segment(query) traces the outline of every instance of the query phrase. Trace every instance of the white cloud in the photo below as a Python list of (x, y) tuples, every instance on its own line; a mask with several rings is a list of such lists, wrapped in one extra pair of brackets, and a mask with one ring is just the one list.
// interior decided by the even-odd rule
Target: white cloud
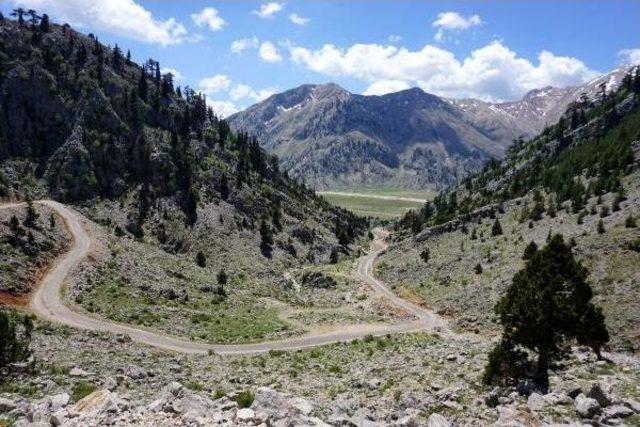
[(282, 57), (278, 51), (278, 50), (274, 44), (268, 41), (265, 41), (260, 45), (259, 52), (260, 57), (263, 61), (273, 63), (282, 61)]
[(371, 84), (363, 93), (363, 95), (382, 95), (396, 92), (407, 89), (411, 87), (407, 82), (400, 80), (381, 80)]
[(243, 99), (248, 100), (255, 102), (259, 102), (267, 98), (276, 93), (276, 88), (267, 88), (257, 91), (251, 88), (251, 86), (244, 84), (236, 84), (229, 92), (229, 97), (234, 101), (238, 101)]
[(255, 14), (261, 18), (266, 19), (273, 19), (277, 13), (281, 11), (284, 7), (283, 3), (274, 2), (271, 2), (260, 5), (260, 10), (255, 10), (250, 13)]
[(259, 42), (258, 37), (254, 36), (249, 38), (240, 39), (233, 41), (230, 48), (232, 52), (238, 54), (242, 53), (246, 49), (256, 48), (259, 46)]
[(402, 39), (402, 37), (398, 35), (391, 35), (388, 37), (388, 41), (391, 43), (396, 43), (401, 41)]
[(248, 85), (239, 83), (233, 84), (232, 80), (227, 76), (222, 74), (203, 79), (199, 83), (199, 91), (203, 93), (207, 96), (207, 104), (211, 106), (216, 113), (222, 117), (226, 117), (237, 112), (242, 108), (237, 105), (242, 101), (252, 103), (259, 102), (276, 93), (277, 88), (265, 88), (257, 91)]
[(459, 60), (450, 51), (427, 44), (421, 49), (413, 51), (403, 47), (373, 44), (355, 44), (345, 49), (329, 44), (315, 50), (293, 46), (288, 49), (292, 61), (320, 74), (360, 79), (372, 85), (367, 91), (372, 93), (391, 87), (391, 80), (399, 88), (398, 81), (420, 87), (428, 92), (447, 97), (473, 97), (491, 101), (519, 99), (529, 90), (546, 86), (567, 86), (585, 82), (599, 75), (576, 58), (557, 56), (550, 52), (544, 51), (539, 54), (537, 64), (521, 57), (500, 42), (496, 41), (474, 51), (464, 59)]
[(184, 26), (173, 18), (163, 20), (155, 18), (152, 13), (133, 0), (114, 0), (97, 2), (93, 0), (13, 0), (13, 4), (46, 12), (57, 20), (82, 28), (86, 28), (92, 31), (104, 31), (114, 35), (139, 41), (164, 46), (178, 44), (186, 40), (188, 32)]
[(162, 68), (161, 69), (161, 73), (164, 74), (171, 73), (173, 76), (174, 81), (179, 81), (184, 79), (184, 77), (178, 69), (168, 67), (164, 67)]
[(206, 7), (197, 13), (191, 14), (191, 18), (195, 25), (199, 27), (207, 26), (211, 31), (220, 31), (226, 25), (226, 21), (218, 14), (218, 10), (212, 7)]
[(479, 15), (472, 15), (466, 18), (455, 12), (451, 11), (440, 13), (437, 18), (432, 24), (433, 27), (438, 29), (433, 39), (439, 42), (443, 40), (446, 30), (463, 31), (471, 27), (481, 25), (483, 22)]
[(225, 118), (241, 110), (232, 102), (226, 101), (222, 101), (208, 100), (207, 103), (219, 117)]
[(302, 26), (306, 25), (310, 20), (311, 19), (307, 18), (301, 16), (296, 13), (291, 13), (288, 17), (291, 22), (297, 25)]
[(623, 59), (625, 63), (634, 64), (640, 64), (640, 48), (635, 48), (633, 49), (626, 49), (622, 50), (618, 53)]
[(231, 80), (225, 74), (219, 74), (214, 76), (202, 79), (199, 83), (199, 88), (201, 91), (209, 96), (228, 90), (231, 84)]

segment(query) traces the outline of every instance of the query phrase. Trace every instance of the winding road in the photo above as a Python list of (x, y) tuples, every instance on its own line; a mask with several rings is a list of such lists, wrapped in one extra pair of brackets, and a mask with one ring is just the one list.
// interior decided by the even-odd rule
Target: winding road
[[(315, 333), (279, 340), (245, 344), (213, 344), (191, 341), (91, 316), (76, 310), (64, 303), (63, 295), (66, 279), (76, 266), (83, 261), (89, 252), (91, 245), (91, 239), (82, 224), (81, 216), (65, 205), (54, 201), (46, 200), (38, 202), (55, 210), (64, 220), (73, 240), (71, 250), (58, 259), (50, 270), (43, 278), (39, 286), (32, 296), (29, 308), (37, 315), (43, 319), (81, 329), (127, 335), (134, 341), (166, 350), (187, 353), (203, 353), (212, 352), (226, 354), (248, 354), (266, 352), (272, 350), (288, 350), (312, 347), (343, 341), (349, 341), (369, 335), (377, 336), (381, 335), (446, 329), (446, 323), (434, 313), (400, 298), (374, 277), (372, 272), (375, 259), (386, 249), (385, 234), (382, 230), (375, 230), (376, 237), (372, 244), (371, 252), (359, 258), (356, 274), (356, 278), (370, 285), (376, 294), (380, 295), (399, 308), (415, 316), (415, 320), (398, 323), (380, 323), (344, 326), (339, 330), (321, 333)], [(21, 204), (4, 204), (0, 208), (16, 207)]]

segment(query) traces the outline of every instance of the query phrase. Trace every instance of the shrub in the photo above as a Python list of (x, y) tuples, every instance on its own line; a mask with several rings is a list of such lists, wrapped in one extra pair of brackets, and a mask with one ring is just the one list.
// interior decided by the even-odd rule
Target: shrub
[(420, 258), (426, 263), (429, 261), (430, 257), (430, 252), (429, 248), (425, 248), (420, 254)]
[(483, 270), (482, 266), (479, 263), (475, 265), (474, 270), (476, 274), (482, 274)]
[(492, 236), (496, 236), (504, 234), (503, 233), (501, 225), (497, 217), (493, 224), (492, 229)]
[(201, 267), (206, 267), (206, 257), (202, 251), (198, 251), (196, 255), (196, 264)]
[(597, 233), (600, 234), (604, 234), (606, 230), (605, 231), (604, 223), (602, 219), (600, 219), (597, 224)]
[(242, 408), (247, 408), (251, 406), (254, 400), (254, 394), (251, 390), (247, 390), (239, 393), (236, 397), (236, 401), (239, 407)]
[(76, 402), (96, 391), (97, 387), (93, 383), (86, 381), (80, 381), (75, 383), (72, 390), (72, 402)]
[(628, 228), (635, 228), (636, 226), (636, 218), (631, 214), (629, 214), (625, 220), (625, 227)]
[(31, 355), (30, 347), (31, 337), (33, 329), (33, 323), (31, 319), (28, 315), (19, 316), (0, 309), (0, 369), (1, 369), (13, 363), (24, 361)]
[(523, 260), (528, 260), (537, 252), (538, 248), (535, 242), (531, 241), (526, 247), (522, 257)]

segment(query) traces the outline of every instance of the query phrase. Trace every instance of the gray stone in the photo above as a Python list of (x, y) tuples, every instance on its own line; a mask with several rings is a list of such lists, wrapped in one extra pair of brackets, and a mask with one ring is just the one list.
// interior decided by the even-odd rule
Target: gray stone
[(50, 401), (50, 408), (51, 412), (55, 412), (67, 406), (70, 400), (70, 395), (66, 393), (61, 393), (51, 397), (49, 401)]
[(236, 416), (236, 420), (239, 422), (247, 423), (252, 422), (255, 418), (255, 413), (252, 409), (248, 408), (242, 408), (237, 411)]
[(623, 399), (623, 404), (632, 410), (636, 413), (640, 414), (640, 402), (630, 399)]
[(610, 387), (602, 382), (598, 382), (593, 384), (590, 390), (587, 394), (587, 397), (594, 399), (598, 402), (600, 406), (604, 407), (608, 406), (612, 404), (614, 399), (611, 393)]
[(427, 421), (427, 427), (451, 427), (451, 423), (443, 416), (437, 413), (432, 413), (429, 417)]
[(295, 397), (290, 400), (291, 406), (296, 409), (299, 413), (303, 415), (308, 416), (313, 413), (315, 408), (312, 402), (308, 400), (299, 397)]
[(620, 405), (613, 405), (604, 409), (603, 417), (608, 420), (613, 419), (620, 419), (629, 417), (635, 413), (633, 410), (626, 406)]
[(12, 411), (12, 410), (16, 409), (17, 405), (14, 401), (11, 400), (6, 398), (0, 397), (0, 413), (4, 413)]
[(596, 415), (601, 412), (601, 408), (597, 400), (587, 397), (583, 394), (581, 394), (576, 397), (575, 402), (575, 407), (576, 411), (580, 417), (585, 418), (592, 418)]
[(60, 426), (64, 424), (68, 417), (68, 413), (66, 409), (62, 409), (58, 411), (57, 411), (53, 414), (52, 414), (50, 418), (50, 422), (52, 426)]
[(535, 392), (530, 394), (527, 400), (527, 406), (531, 411), (536, 412), (541, 410), (546, 406), (546, 402), (544, 398), (541, 394)]
[(73, 367), (69, 372), (69, 376), (76, 377), (86, 377), (90, 375), (90, 373), (78, 367)]

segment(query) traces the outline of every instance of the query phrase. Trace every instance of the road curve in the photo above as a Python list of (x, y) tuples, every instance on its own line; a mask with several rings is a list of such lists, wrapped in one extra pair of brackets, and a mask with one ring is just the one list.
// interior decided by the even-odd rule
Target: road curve
[[(387, 248), (383, 233), (378, 229), (370, 253), (360, 258), (356, 274), (358, 278), (371, 286), (375, 292), (386, 298), (393, 304), (416, 316), (416, 320), (399, 323), (388, 324), (384, 323), (346, 326), (343, 330), (316, 334), (311, 334), (279, 340), (245, 344), (213, 344), (191, 341), (90, 316), (72, 309), (63, 302), (63, 295), (65, 280), (76, 266), (87, 256), (91, 245), (91, 240), (80, 221), (80, 215), (61, 203), (46, 200), (39, 202), (52, 208), (63, 218), (73, 239), (70, 251), (60, 258), (44, 277), (31, 299), (29, 307), (37, 315), (43, 319), (81, 329), (128, 335), (134, 341), (166, 350), (187, 353), (203, 353), (212, 352), (226, 354), (249, 354), (265, 352), (272, 350), (287, 350), (300, 349), (343, 341), (349, 341), (368, 335), (380, 335), (435, 330), (445, 327), (444, 322), (434, 314), (398, 297), (373, 276), (372, 271), (373, 263), (378, 255)], [(20, 204), (0, 205), (1, 208), (14, 207)]]

